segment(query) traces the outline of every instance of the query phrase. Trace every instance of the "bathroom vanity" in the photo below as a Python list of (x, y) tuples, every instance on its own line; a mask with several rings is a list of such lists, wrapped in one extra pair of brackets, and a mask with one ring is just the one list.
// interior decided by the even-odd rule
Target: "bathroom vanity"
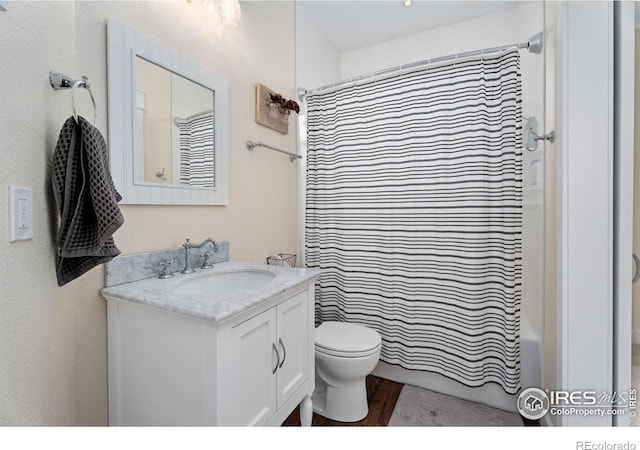
[(166, 279), (151, 278), (104, 288), (100, 292), (108, 301), (109, 412), (111, 425), (144, 426), (243, 426), (280, 425), (300, 403), (302, 425), (310, 425), (312, 413), (310, 398), (314, 388), (314, 284), (320, 272), (313, 270), (224, 261), (210, 269)]

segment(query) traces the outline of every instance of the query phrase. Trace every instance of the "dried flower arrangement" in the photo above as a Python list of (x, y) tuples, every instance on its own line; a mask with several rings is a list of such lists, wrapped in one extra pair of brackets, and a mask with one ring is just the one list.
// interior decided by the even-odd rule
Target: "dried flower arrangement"
[(298, 114), (300, 109), (298, 103), (293, 100), (289, 99), (288, 100), (283, 97), (279, 94), (269, 93), (270, 98), (272, 103), (278, 104), (281, 109), (285, 111), (294, 111)]

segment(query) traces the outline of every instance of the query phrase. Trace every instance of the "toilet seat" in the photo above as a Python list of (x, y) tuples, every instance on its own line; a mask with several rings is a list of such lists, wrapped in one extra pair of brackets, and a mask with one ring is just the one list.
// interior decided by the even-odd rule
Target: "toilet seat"
[(368, 356), (377, 352), (381, 345), (381, 337), (379, 333), (362, 325), (352, 323), (328, 321), (321, 324), (315, 331), (315, 351), (328, 355), (346, 358), (355, 358)]

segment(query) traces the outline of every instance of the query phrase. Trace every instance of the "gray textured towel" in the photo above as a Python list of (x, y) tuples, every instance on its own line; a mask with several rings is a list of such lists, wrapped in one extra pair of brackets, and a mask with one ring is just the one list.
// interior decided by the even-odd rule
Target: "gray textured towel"
[(116, 203), (122, 199), (115, 188), (108, 168), (106, 143), (98, 129), (79, 116), (77, 122), (72, 116), (63, 124), (54, 154), (52, 179), (54, 195), (60, 217), (57, 235), (57, 253), (56, 270), (58, 284), (61, 286), (80, 276), (97, 265), (107, 262), (120, 254), (111, 236), (125, 221)]

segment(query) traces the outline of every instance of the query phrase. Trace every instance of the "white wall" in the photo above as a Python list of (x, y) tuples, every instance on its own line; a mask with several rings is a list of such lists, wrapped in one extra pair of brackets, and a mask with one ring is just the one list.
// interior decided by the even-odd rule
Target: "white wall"
[[(544, 29), (543, 2), (524, 2), (515, 8), (381, 43), (340, 53), (339, 81), (385, 69), (434, 57), (523, 42)], [(543, 208), (544, 178), (544, 146), (541, 142), (536, 152), (523, 151), (524, 202), (523, 239), (523, 314), (531, 324), (536, 335), (541, 339), (543, 332), (544, 312), (544, 249), (542, 243), (544, 239), (544, 212)], [(538, 119), (540, 135), (544, 130), (544, 56), (529, 53), (523, 49), (520, 53), (523, 85), (523, 113), (525, 117), (534, 116)], [(304, 52), (317, 51), (308, 43), (320, 41), (317, 37), (301, 39), (298, 32), (298, 41), (309, 47)], [(533, 160), (539, 160), (539, 177), (537, 185), (533, 185)], [(319, 67), (317, 63), (306, 68), (323, 67), (326, 58), (321, 55), (316, 60), (324, 62)], [(298, 49), (298, 56), (309, 57)], [(320, 83), (304, 87), (320, 87)], [(302, 72), (300, 67), (298, 82)], [(325, 84), (339, 80), (329, 80)]]
[(336, 48), (318, 27), (310, 14), (306, 11), (303, 3), (296, 3), (296, 83), (299, 88), (311, 89), (326, 85), (340, 80), (340, 53)]
[[(0, 383), (0, 425), (29, 424), (49, 425), (77, 423), (80, 412), (79, 397), (86, 381), (97, 375), (87, 372), (87, 380), (80, 381), (79, 365), (87, 363), (85, 343), (95, 336), (82, 324), (85, 320), (91, 322), (99, 306), (93, 301), (83, 303), (82, 298), (61, 294), (57, 287), (54, 268), (54, 252), (50, 227), (50, 182), (47, 177), (49, 162), (60, 126), (70, 114), (70, 95), (58, 95), (49, 87), (48, 76), (50, 69), (77, 73), (75, 53), (75, 6), (71, 3), (56, 3), (42, 2), (37, 5), (19, 2), (6, 5), (10, 12), (0, 12), (0, 98), (0, 173)], [(34, 240), (8, 244), (8, 221), (7, 188), (14, 184), (33, 188), (34, 226)]]
[[(238, 28), (224, 32), (218, 29), (218, 18), (203, 14), (202, 4), (179, 1), (101, 2), (7, 2), (8, 12), (0, 12), (0, 234), (0, 425), (106, 425), (108, 416), (107, 391), (106, 306), (98, 291), (103, 285), (103, 268), (97, 268), (60, 289), (55, 278), (53, 219), (55, 215), (50, 186), (49, 165), (61, 125), (70, 114), (70, 91), (52, 91), (47, 76), (52, 69), (74, 76), (88, 75), (98, 107), (99, 129), (108, 137), (107, 114), (106, 21), (111, 16), (226, 78), (229, 84), (229, 141), (230, 205), (226, 207), (186, 206), (122, 206), (126, 224), (115, 234), (115, 242), (124, 254), (179, 246), (187, 236), (198, 242), (208, 236), (231, 241), (231, 258), (259, 263), (275, 252), (296, 252), (296, 165), (284, 156), (265, 150), (246, 151), (245, 141), (252, 138), (285, 149), (295, 149), (295, 132), (283, 135), (254, 123), (255, 87), (258, 81), (292, 99), (295, 95), (295, 14), (293, 2), (242, 2), (242, 20)], [(9, 245), (7, 225), (7, 191), (9, 185), (32, 186), (34, 195), (34, 239)], [(79, 92), (79, 112), (84, 115), (93, 115), (87, 94)]]

